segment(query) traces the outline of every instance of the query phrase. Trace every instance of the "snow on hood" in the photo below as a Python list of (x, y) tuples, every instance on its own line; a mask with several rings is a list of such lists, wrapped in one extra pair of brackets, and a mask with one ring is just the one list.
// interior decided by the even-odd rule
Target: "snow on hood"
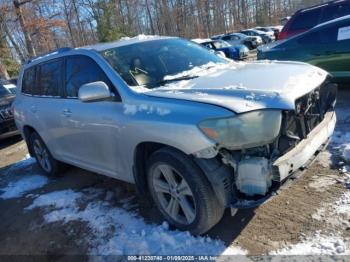
[(196, 78), (177, 82), (173, 82), (161, 87), (152, 89), (141, 88), (137, 88), (136, 91), (144, 93), (150, 96), (188, 100), (212, 104), (224, 107), (237, 113), (241, 113), (253, 110), (269, 108), (290, 110), (294, 109), (295, 100), (300, 97), (311, 91), (321, 84), (327, 77), (327, 72), (314, 66), (303, 63), (297, 62), (258, 61), (249, 63), (238, 62), (233, 62), (226, 64), (208, 64), (201, 67), (197, 67), (173, 76), (167, 76), (163, 79), (169, 80), (185, 76), (199, 76)]

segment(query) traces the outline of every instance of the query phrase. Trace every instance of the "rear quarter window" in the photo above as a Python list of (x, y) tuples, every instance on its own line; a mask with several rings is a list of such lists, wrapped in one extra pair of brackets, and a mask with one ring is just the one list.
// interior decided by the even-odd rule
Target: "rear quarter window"
[(32, 67), (25, 70), (23, 75), (22, 86), (21, 92), (25, 94), (32, 94), (32, 88), (34, 87), (35, 83), (35, 67)]
[(325, 9), (322, 16), (322, 22), (324, 22), (332, 20), (340, 17), (345, 16), (350, 14), (350, 1), (345, 1), (342, 3), (338, 4), (329, 6), (326, 8)]
[(316, 8), (318, 9), (313, 9), (304, 11), (296, 15), (296, 16), (290, 23), (288, 30), (295, 31), (309, 29), (313, 27), (318, 24), (322, 9), (320, 8)]

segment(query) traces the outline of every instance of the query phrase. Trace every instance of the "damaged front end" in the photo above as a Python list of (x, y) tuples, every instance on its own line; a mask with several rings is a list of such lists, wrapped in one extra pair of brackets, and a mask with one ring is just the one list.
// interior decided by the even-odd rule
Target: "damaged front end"
[[(206, 152), (216, 156), (210, 159), (195, 158), (212, 184), (217, 196), (222, 204), (233, 209), (255, 207), (265, 202), (276, 192), (289, 177), (304, 169), (328, 142), (335, 128), (336, 118), (334, 107), (336, 102), (337, 86), (327, 81), (311, 92), (296, 100), (294, 110), (284, 111), (266, 110), (267, 114), (260, 111), (246, 118), (217, 122), (206, 122), (199, 127), (207, 136), (217, 141), (217, 147)], [(245, 122), (249, 118), (257, 120), (257, 123)], [(225, 131), (221, 131), (221, 126), (225, 126)], [(246, 126), (237, 130), (240, 125)], [(260, 141), (256, 140), (260, 135)]]

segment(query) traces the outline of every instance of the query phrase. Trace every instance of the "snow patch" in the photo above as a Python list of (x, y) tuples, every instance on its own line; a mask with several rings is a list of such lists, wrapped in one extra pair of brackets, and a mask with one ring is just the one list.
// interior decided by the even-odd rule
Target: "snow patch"
[(346, 145), (343, 152), (343, 156), (344, 160), (348, 163), (350, 163), (350, 143)]
[[(102, 200), (92, 200), (89, 194), (94, 194), (93, 190), (81, 192), (76, 192), (72, 190), (63, 190), (54, 192), (39, 196), (26, 210), (31, 210), (35, 208), (43, 208), (47, 211), (44, 217), (46, 223), (57, 222), (66, 223), (70, 221), (80, 221), (85, 222), (90, 229), (93, 235), (88, 241), (91, 245), (90, 254), (101, 255), (117, 255), (140, 254), (148, 255), (152, 254), (161, 255), (182, 255), (186, 254), (197, 255), (209, 254), (207, 255), (236, 254), (245, 255), (247, 252), (239, 248), (233, 247), (226, 248), (223, 242), (206, 237), (195, 237), (186, 232), (174, 231), (170, 231), (167, 223), (165, 222), (161, 225), (148, 224), (134, 213), (111, 205), (108, 201)], [(109, 193), (107, 199), (112, 198), (111, 193)], [(82, 203), (87, 203), (84, 209)], [(102, 193), (99, 190), (95, 195)]]
[(48, 183), (48, 178), (44, 176), (38, 175), (30, 175), (32, 176), (27, 176), (19, 180), (14, 182), (10, 182), (6, 187), (0, 189), (3, 193), (0, 196), (0, 198), (5, 199), (9, 199), (22, 197), (26, 193), (36, 189), (38, 189), (44, 186)]
[(331, 152), (327, 151), (322, 151), (322, 152), (318, 154), (316, 162), (317, 161), (322, 167), (326, 168), (331, 166), (332, 162), (332, 156)]
[(337, 200), (334, 206), (334, 210), (336, 214), (342, 214), (347, 215), (350, 219), (350, 192), (348, 191), (346, 191), (338, 201)]
[(321, 192), (327, 189), (328, 187), (337, 183), (339, 178), (337, 177), (339, 176), (331, 175), (324, 175), (320, 174), (313, 177), (313, 182), (312, 180), (309, 184), (309, 187)]
[(159, 36), (157, 35), (147, 35), (142, 34), (138, 35), (134, 37), (123, 37), (118, 41), (128, 41), (132, 40), (137, 41), (141, 41), (155, 39), (159, 38)]
[(134, 115), (139, 112), (139, 113), (154, 114), (161, 116), (163, 116), (167, 115), (171, 113), (171, 110), (162, 107), (145, 104), (124, 104), (124, 114), (129, 115)]
[(344, 239), (338, 236), (334, 235), (323, 235), (318, 232), (312, 237), (307, 238), (301, 242), (270, 253), (272, 255), (350, 255), (350, 250), (348, 244)]

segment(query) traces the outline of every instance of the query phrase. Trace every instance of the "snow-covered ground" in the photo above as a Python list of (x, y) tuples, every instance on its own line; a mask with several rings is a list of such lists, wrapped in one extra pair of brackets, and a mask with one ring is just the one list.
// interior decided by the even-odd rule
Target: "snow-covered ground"
[[(44, 211), (43, 216), (45, 223), (50, 223), (59, 222), (65, 224), (74, 221), (78, 221), (86, 223), (92, 234), (85, 240), (89, 242), (91, 254), (106, 255), (126, 255), (130, 254), (149, 255), (232, 255), (244, 255), (248, 252), (238, 247), (231, 247), (227, 248), (224, 243), (220, 240), (207, 237), (195, 237), (187, 232), (181, 232), (177, 230), (170, 230), (168, 225), (165, 221), (160, 225), (147, 223), (137, 214), (133, 211), (127, 209), (130, 199), (116, 199), (114, 192), (99, 188), (86, 188), (79, 191), (70, 189), (55, 191), (43, 194), (32, 194), (31, 191), (39, 189), (45, 186), (50, 181), (45, 176), (32, 174), (19, 179), (14, 182), (10, 182), (7, 186), (0, 188), (1, 198), (6, 199), (24, 197), (32, 199), (32, 203), (25, 208), (25, 212), (31, 212), (35, 209), (40, 209)], [(26, 159), (16, 164), (13, 168), (26, 166), (32, 164), (34, 159)], [(122, 208), (118, 204), (123, 203)]]
[(70, 221), (81, 221), (86, 222), (92, 233), (90, 240), (92, 249), (89, 251), (93, 254), (112, 255), (138, 254), (149, 255), (155, 254), (162, 255), (182, 255), (186, 254), (197, 255), (207, 254), (215, 255), (219, 255), (223, 253), (238, 254), (246, 254), (241, 248), (232, 248), (226, 249), (225, 245), (220, 241), (205, 237), (193, 237), (187, 232), (173, 231), (169, 230), (169, 225), (165, 222), (160, 225), (148, 224), (136, 214), (130, 211), (114, 206), (111, 202), (114, 193), (110, 191), (104, 193), (104, 190), (91, 188), (78, 192), (70, 190), (57, 191), (42, 195), (34, 199), (33, 203), (26, 208), (29, 211), (36, 208), (43, 208), (47, 211), (44, 217), (46, 223), (58, 222), (67, 223)]
[(285, 247), (279, 250), (271, 252), (272, 255), (350, 255), (350, 239), (343, 238), (340, 231), (345, 227), (350, 228), (350, 191), (346, 191), (341, 197), (341, 198), (334, 203), (321, 208), (317, 213), (312, 216), (313, 219), (321, 220), (325, 217), (326, 223), (339, 228), (339, 232), (335, 233), (329, 233), (318, 231), (314, 234), (309, 236), (304, 236), (299, 243)]
[[(303, 237), (299, 243), (287, 246), (279, 250), (271, 252), (272, 255), (350, 255), (350, 239), (344, 239), (340, 231), (345, 228), (350, 229), (350, 190), (344, 193), (338, 200), (319, 209), (317, 213), (312, 216), (313, 219), (324, 220), (328, 224), (339, 228), (339, 232), (334, 233), (330, 233), (318, 231), (312, 235)], [(332, 163), (332, 158), (333, 154), (338, 154), (343, 158), (344, 162), (342, 161), (337, 164), (341, 166), (340, 170), (346, 178), (341, 181), (339, 178), (331, 176), (318, 177), (316, 181), (308, 185), (323, 191), (323, 188), (338, 182), (342, 182), (349, 190), (350, 180), (350, 153), (350, 132), (344, 131), (335, 131), (332, 137), (329, 151), (322, 152), (318, 158), (318, 161), (325, 166), (330, 166)], [(342, 120), (345, 117), (341, 114), (339, 114)]]
[(14, 182), (10, 182), (5, 188), (0, 188), (0, 192), (4, 192), (0, 194), (0, 198), (4, 199), (17, 198), (21, 197), (27, 193), (31, 191), (42, 187), (48, 183), (48, 179), (44, 176), (40, 175), (30, 175), (22, 178)]

